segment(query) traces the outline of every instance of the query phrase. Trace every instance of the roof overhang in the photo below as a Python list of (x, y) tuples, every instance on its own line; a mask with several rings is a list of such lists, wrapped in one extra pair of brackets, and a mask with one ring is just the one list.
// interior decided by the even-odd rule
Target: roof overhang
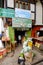
[(30, 3), (35, 3), (39, 0), (16, 0), (14, 1), (18, 1)]

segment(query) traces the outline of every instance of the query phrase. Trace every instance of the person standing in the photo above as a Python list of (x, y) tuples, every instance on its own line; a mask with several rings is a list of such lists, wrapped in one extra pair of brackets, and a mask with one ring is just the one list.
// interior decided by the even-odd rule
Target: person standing
[(21, 35), (18, 35), (18, 44), (21, 44)]

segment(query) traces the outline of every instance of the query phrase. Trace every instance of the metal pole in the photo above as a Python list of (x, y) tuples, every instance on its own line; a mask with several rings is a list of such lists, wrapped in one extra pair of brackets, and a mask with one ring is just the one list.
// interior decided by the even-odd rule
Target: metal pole
[(42, 5), (42, 25), (43, 23), (43, 3)]
[[(4, 0), (4, 8), (6, 8), (7, 1), (6, 3), (6, 1), (8, 0)], [(6, 18), (4, 16), (4, 25), (6, 22)]]

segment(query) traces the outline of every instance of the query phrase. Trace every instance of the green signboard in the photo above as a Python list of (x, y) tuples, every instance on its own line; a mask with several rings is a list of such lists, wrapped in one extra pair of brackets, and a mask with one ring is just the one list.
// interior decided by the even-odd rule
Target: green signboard
[(26, 27), (31, 28), (32, 26), (32, 20), (31, 19), (19, 18), (13, 18), (12, 21), (12, 27)]
[(10, 9), (0, 8), (0, 17), (4, 17), (13, 18), (14, 16), (14, 9)]

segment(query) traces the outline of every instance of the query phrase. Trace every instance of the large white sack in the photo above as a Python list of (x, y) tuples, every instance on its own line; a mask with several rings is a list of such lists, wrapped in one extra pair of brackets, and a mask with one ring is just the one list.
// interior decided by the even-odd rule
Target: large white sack
[(4, 48), (2, 41), (0, 39), (0, 49), (3, 48)]
[(23, 51), (25, 52), (23, 53), (28, 52), (32, 49), (30, 47), (26, 46), (27, 47), (24, 47)]
[(27, 46), (25, 47), (21, 50), (21, 54), (22, 53), (30, 52), (31, 50), (31, 48)]
[(32, 38), (28, 38), (25, 42), (24, 40), (23, 47), (23, 48), (27, 46), (29, 41), (33, 42), (32, 41)]
[(23, 48), (27, 46), (28, 40), (26, 40), (25, 42), (24, 40), (23, 47)]
[(4, 26), (2, 18), (0, 18), (0, 34), (1, 34), (3, 30), (4, 32)]

